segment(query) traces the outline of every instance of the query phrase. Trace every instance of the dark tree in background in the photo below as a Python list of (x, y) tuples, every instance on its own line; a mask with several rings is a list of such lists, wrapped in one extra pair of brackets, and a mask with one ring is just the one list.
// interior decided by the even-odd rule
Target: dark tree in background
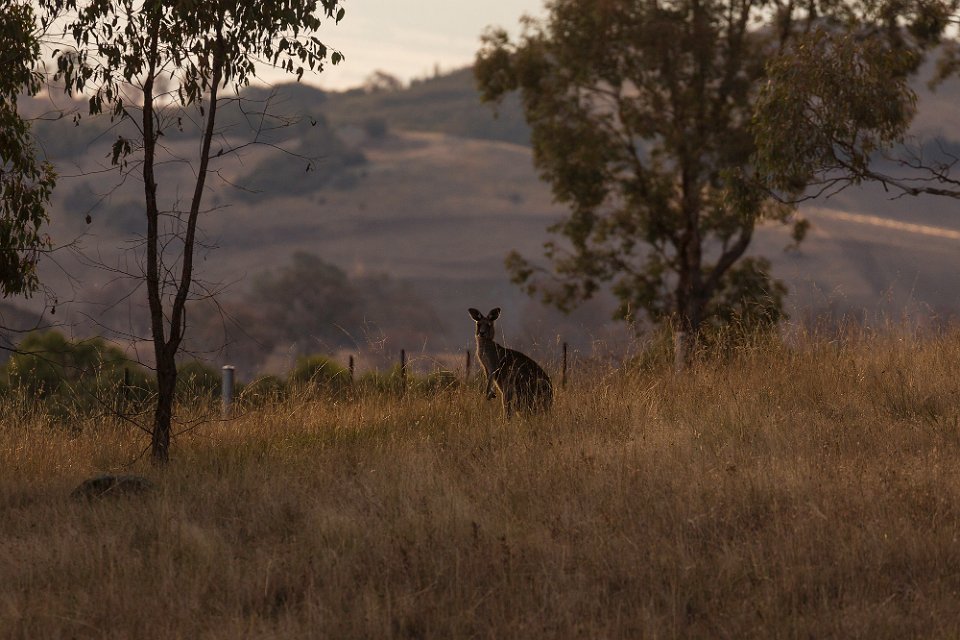
[(260, 319), (252, 323), (259, 331), (265, 346), (293, 349), (301, 356), (317, 353), (329, 353), (342, 348), (371, 353), (386, 348), (389, 334), (390, 360), (395, 356), (394, 349), (441, 339), (443, 328), (432, 306), (420, 296), (409, 283), (396, 280), (384, 274), (371, 274), (351, 277), (340, 268), (313, 254), (297, 251), (290, 259), (290, 264), (276, 267), (255, 277), (245, 305)]
[[(935, 41), (953, 17), (953, 2), (734, 0), (552, 0), (545, 22), (527, 21), (524, 35), (514, 43), (502, 29), (488, 32), (474, 70), (484, 99), (495, 102), (517, 89), (533, 132), (534, 161), (558, 201), (570, 207), (570, 215), (550, 228), (557, 238), (544, 246), (549, 268), (538, 267), (514, 253), (507, 260), (514, 280), (565, 310), (609, 284), (620, 302), (618, 314), (626, 318), (643, 312), (655, 322), (668, 321), (687, 332), (689, 349), (705, 326), (734, 323), (750, 326), (774, 323), (781, 317), (784, 287), (770, 277), (766, 259), (746, 256), (757, 224), (767, 220), (791, 224), (791, 208), (779, 205), (783, 195), (796, 196), (816, 170), (848, 169), (855, 181), (866, 157), (901, 134), (913, 104), (901, 81), (918, 63), (918, 52)], [(840, 42), (824, 47), (829, 57), (811, 55), (821, 30), (849, 35), (860, 53), (848, 55)], [(857, 151), (839, 166), (825, 150), (838, 141)], [(805, 222), (793, 221), (793, 240), (803, 240)], [(801, 62), (802, 73), (784, 61), (784, 53)], [(753, 120), (759, 102), (767, 116)], [(771, 187), (782, 188), (781, 198), (771, 198)], [(797, 79), (806, 102), (795, 97)]]
[[(159, 463), (167, 462), (177, 375), (176, 357), (184, 337), (187, 305), (195, 279), (194, 260), (207, 180), (224, 149), (211, 149), (222, 93), (234, 97), (256, 76), (258, 63), (275, 66), (299, 77), (306, 71), (320, 71), (330, 51), (314, 34), (325, 19), (340, 21), (344, 12), (337, 0), (304, 3), (281, 0), (39, 0), (46, 24), (59, 17), (72, 47), (62, 46), (56, 54), (57, 77), (69, 91), (89, 96), (90, 114), (106, 113), (121, 124), (129, 125), (113, 144), (112, 159), (124, 175), (134, 171), (143, 184), (144, 219), (142, 273), (149, 305), (158, 390), (152, 430), (152, 458)], [(184, 160), (166, 147), (163, 135), (195, 121), (201, 133), (201, 146), (191, 164), (196, 180), (191, 184), (161, 184), (157, 169), (165, 162)], [(337, 51), (328, 56), (334, 64), (343, 57)]]
[(266, 325), (274, 329), (276, 341), (294, 346), (300, 355), (307, 355), (321, 349), (349, 343), (350, 333), (363, 321), (359, 293), (342, 270), (315, 255), (297, 251), (291, 258), (291, 264), (282, 266), (274, 271), (258, 275), (253, 282), (251, 302), (255, 301)]
[(783, 49), (768, 64), (769, 77), (758, 99), (755, 118), (758, 146), (757, 161), (772, 186), (789, 199), (794, 193), (809, 199), (867, 181), (880, 182), (893, 196), (928, 194), (960, 198), (960, 180), (950, 172), (960, 158), (934, 145), (904, 145), (909, 127), (915, 115), (917, 97), (910, 84), (928, 53), (936, 47), (939, 65), (929, 80), (933, 86), (956, 72), (960, 59), (957, 40), (944, 37), (960, 23), (956, 0), (878, 0), (854, 4), (842, 19), (822, 20)]
[(56, 179), (52, 166), (38, 158), (29, 123), (18, 111), (18, 95), (36, 95), (44, 85), (44, 78), (35, 67), (41, 53), (33, 8), (29, 2), (6, 3), (0, 13), (0, 297), (21, 295), (30, 296), (39, 288), (36, 266), (40, 255), (51, 248), (50, 238), (41, 230), (48, 221), (48, 204)]
[[(535, 164), (558, 200), (570, 207), (570, 215), (550, 228), (561, 239), (545, 244), (551, 274), (513, 253), (507, 261), (514, 280), (564, 310), (593, 295), (608, 282), (620, 302), (618, 313), (624, 319), (644, 313), (655, 322), (669, 322), (687, 333), (687, 354), (708, 322), (719, 325), (730, 318), (720, 310), (741, 309), (737, 322), (747, 325), (771, 325), (781, 318), (784, 286), (770, 277), (768, 260), (746, 256), (757, 224), (766, 219), (790, 225), (791, 210), (768, 198), (751, 165), (754, 147), (750, 121), (757, 90), (765, 77), (764, 62), (800, 25), (782, 27), (782, 12), (810, 17), (805, 5), (744, 0), (555, 0), (548, 4), (549, 16), (544, 23), (528, 21), (523, 37), (513, 43), (502, 29), (488, 32), (474, 68), (484, 100), (497, 101), (519, 89), (532, 134)], [(803, 225), (795, 228), (796, 241), (802, 239)]]
[[(244, 284), (236, 283), (229, 295), (192, 301), (189, 307), (190, 325), (181, 348), (180, 363), (186, 357), (205, 359), (215, 358), (235, 365), (240, 373), (291, 366), (297, 357), (314, 355), (339, 356), (346, 351), (364, 360), (364, 365), (394, 363), (398, 350), (443, 344), (445, 329), (429, 298), (424, 297), (411, 282), (375, 272), (352, 275), (317, 255), (304, 252), (296, 252), (281, 261), (265, 261), (263, 271), (245, 274)], [(149, 332), (149, 319), (137, 307), (135, 314), (113, 302), (131, 295), (136, 281), (118, 280), (87, 298), (89, 304), (108, 308), (97, 316), (102, 326), (128, 326), (133, 334)]]

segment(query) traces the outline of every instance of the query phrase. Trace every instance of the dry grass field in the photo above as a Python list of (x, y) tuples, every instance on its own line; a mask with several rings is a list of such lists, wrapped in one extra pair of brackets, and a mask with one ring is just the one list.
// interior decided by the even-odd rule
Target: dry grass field
[[(681, 374), (653, 357), (616, 369), (578, 370), (548, 416), (504, 422), (495, 402), (483, 402), (476, 388), (330, 402), (304, 396), (251, 410), (231, 421), (202, 424), (174, 441), (172, 464), (162, 471), (137, 458), (146, 437), (113, 420), (55, 421), (11, 400), (0, 412), (0, 638), (822, 638), (956, 638), (960, 631), (960, 333), (924, 337), (892, 330), (874, 334), (850, 331), (840, 339), (802, 335), (783, 342), (763, 341), (722, 357), (708, 356)], [(153, 494), (86, 502), (68, 497), (80, 480), (104, 471), (145, 474), (158, 485)]]

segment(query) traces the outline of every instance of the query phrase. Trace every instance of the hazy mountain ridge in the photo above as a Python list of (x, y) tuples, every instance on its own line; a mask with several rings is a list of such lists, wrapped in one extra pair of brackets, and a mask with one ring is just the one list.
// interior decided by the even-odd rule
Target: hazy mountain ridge
[[(438, 320), (440, 329), (414, 344), (384, 346), (433, 353), (468, 349), (472, 338), (466, 307), (504, 307), (502, 335), (507, 344), (528, 346), (549, 356), (556, 350), (558, 337), (588, 350), (595, 339), (621, 339), (625, 331), (607, 324), (612, 305), (602, 300), (567, 318), (539, 306), (510, 284), (503, 267), (504, 254), (515, 248), (531, 258), (539, 257), (548, 224), (564, 214), (532, 167), (529, 135), (517, 102), (506, 102), (496, 119), (490, 107), (479, 102), (469, 69), (399, 88), (327, 93), (301, 84), (251, 90), (248, 96), (283, 113), (304, 115), (299, 124), (260, 132), (269, 145), (246, 147), (237, 155), (218, 158), (203, 220), (202, 278), (214, 289), (227, 284), (224, 300), (241, 299), (255, 275), (286, 266), (296, 251), (314, 254), (358, 279), (380, 273), (410, 288)], [(792, 292), (789, 302), (792, 316), (881, 312), (898, 318), (905, 307), (916, 314), (956, 315), (960, 300), (953, 287), (960, 240), (906, 232), (819, 214), (819, 210), (842, 210), (960, 229), (960, 212), (954, 202), (935, 198), (892, 199), (879, 188), (850, 190), (803, 208), (815, 226), (799, 252), (784, 253), (788, 235), (780, 229), (760, 229), (754, 250), (773, 259), (775, 275), (786, 280)], [(80, 235), (86, 254), (136, 272), (135, 255), (119, 251), (140, 228), (142, 187), (134, 177), (117, 189), (117, 171), (62, 178), (54, 200), (52, 235), (59, 239)], [(136, 315), (138, 301), (111, 306), (108, 299), (122, 295), (114, 276), (63, 257), (59, 266), (46, 262), (42, 273), (64, 300), (77, 300), (57, 314), (85, 312), (110, 325)], [(37, 125), (45, 150), (60, 149), (64, 157), (52, 157), (63, 175), (106, 165), (110, 145), (121, 132), (96, 119), (82, 118), (78, 127), (64, 120)], [(956, 90), (952, 85), (934, 95), (922, 95), (921, 115), (928, 100), (939, 121), (920, 115), (918, 126), (953, 140), (956, 126), (942, 119)], [(217, 141), (227, 150), (253, 131), (250, 114), (235, 110)], [(189, 163), (165, 165), (160, 186), (185, 183), (193, 173)], [(173, 158), (194, 150), (197, 142), (185, 129), (165, 140)], [(375, 321), (381, 334), (391, 334), (389, 311)], [(80, 280), (74, 294), (63, 273)], [(177, 207), (177, 193), (166, 206)], [(103, 330), (87, 322), (87, 331)]]

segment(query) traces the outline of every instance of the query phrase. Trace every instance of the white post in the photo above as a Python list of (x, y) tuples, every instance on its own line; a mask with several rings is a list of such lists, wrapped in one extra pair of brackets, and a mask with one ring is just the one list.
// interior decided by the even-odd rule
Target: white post
[(221, 390), (222, 406), (222, 414), (224, 419), (228, 419), (232, 417), (232, 410), (234, 390), (234, 383), (235, 367), (231, 365), (224, 365), (222, 368), (222, 386)]

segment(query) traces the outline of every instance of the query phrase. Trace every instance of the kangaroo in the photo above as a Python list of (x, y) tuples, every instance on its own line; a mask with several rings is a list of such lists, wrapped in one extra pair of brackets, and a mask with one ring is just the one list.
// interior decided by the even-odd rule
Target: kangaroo
[(470, 308), (469, 313), (476, 323), (477, 356), (483, 367), (487, 381), (485, 395), (487, 399), (495, 398), (494, 385), (500, 390), (501, 398), (506, 417), (510, 418), (515, 411), (527, 411), (531, 412), (546, 411), (552, 405), (552, 387), (549, 377), (537, 363), (523, 353), (503, 347), (494, 341), (495, 330), (494, 324), (500, 313), (500, 308), (493, 309), (486, 317), (476, 309)]

